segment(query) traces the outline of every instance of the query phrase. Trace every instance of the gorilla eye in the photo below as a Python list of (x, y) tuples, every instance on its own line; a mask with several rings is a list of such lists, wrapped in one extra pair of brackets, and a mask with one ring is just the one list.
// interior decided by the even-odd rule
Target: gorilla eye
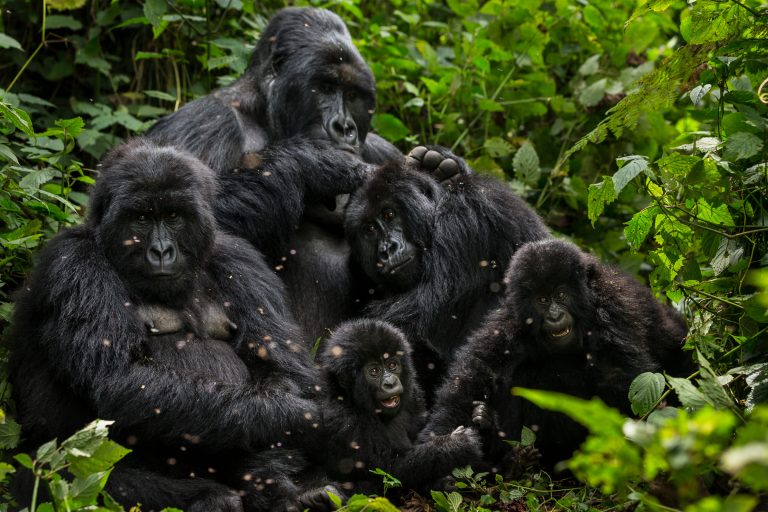
[(177, 218), (177, 214), (176, 212), (172, 212), (169, 214), (169, 218), (171, 219), (175, 219)]
[(387, 365), (388, 370), (392, 371), (397, 370), (397, 369), (399, 365), (397, 361), (389, 361)]
[(561, 301), (565, 299), (566, 297), (566, 293), (563, 291), (559, 291), (557, 295), (557, 299)]
[(375, 232), (375, 225), (373, 224), (368, 224), (366, 228), (366, 230), (368, 233), (372, 233)]
[(346, 99), (349, 101), (353, 101), (357, 99), (358, 97), (358, 95), (357, 91), (351, 90), (346, 93)]
[(391, 220), (395, 217), (395, 213), (392, 209), (388, 209), (383, 211), (383, 218), (387, 221)]
[(537, 302), (540, 304), (546, 304), (549, 302), (549, 298), (544, 296), (539, 296), (541, 297), (537, 297)]
[(368, 372), (370, 376), (375, 377), (379, 376), (380, 372), (380, 368), (377, 366), (371, 366), (368, 370)]
[(137, 220), (141, 222), (147, 221), (146, 220), (146, 215), (142, 214), (140, 214), (137, 216)]

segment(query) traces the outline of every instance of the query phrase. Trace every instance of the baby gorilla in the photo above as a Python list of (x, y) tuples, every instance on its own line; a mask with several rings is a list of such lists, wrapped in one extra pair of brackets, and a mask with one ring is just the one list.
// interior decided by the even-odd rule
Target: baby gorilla
[[(485, 447), (493, 461), (511, 460), (508, 445), (499, 440), (506, 435), (516, 438), (524, 425), (534, 428), (537, 435), (537, 445), (547, 466), (569, 457), (585, 437), (585, 430), (562, 414), (541, 410), (529, 402), (509, 394), (514, 386), (563, 392), (586, 399), (596, 396), (626, 414), (631, 413), (627, 396), (630, 383), (639, 373), (665, 371), (674, 375), (687, 375), (691, 370), (691, 362), (680, 350), (687, 331), (683, 318), (673, 309), (658, 302), (647, 288), (625, 273), (605, 265), (571, 244), (556, 239), (529, 243), (514, 255), (506, 275), (507, 290), (500, 307), (487, 316), (484, 327), (477, 331), (457, 355), (449, 377), (439, 391), (436, 407), (424, 435), (446, 433), (457, 425), (473, 423), (488, 427)], [(480, 403), (468, 417), (472, 403)]]
[(414, 443), (418, 433), (425, 422), (425, 411), (422, 392), (414, 379), (409, 345), (402, 333), (388, 323), (374, 320), (357, 320), (342, 324), (326, 342), (317, 359), (327, 378), (328, 402), (324, 408), (328, 470), (331, 477), (343, 482), (344, 488), (368, 494), (381, 491), (381, 478), (370, 471), (380, 468), (402, 481), (402, 490), (426, 490), (433, 481), (450, 474), (453, 468), (475, 463), (480, 457), (480, 443), (474, 429), (454, 428), (444, 436), (437, 436), (424, 443)]

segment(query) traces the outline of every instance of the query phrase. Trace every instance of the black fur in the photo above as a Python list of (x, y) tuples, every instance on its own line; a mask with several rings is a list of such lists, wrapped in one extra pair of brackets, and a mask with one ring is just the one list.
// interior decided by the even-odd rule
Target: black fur
[[(450, 362), (454, 352), (479, 324), (486, 312), (496, 304), (501, 296), (504, 267), (513, 253), (524, 243), (550, 236), (546, 228), (536, 213), (503, 183), (471, 173), (465, 162), (443, 148), (433, 148), (445, 159), (453, 159), (459, 164), (460, 174), (442, 186), (431, 174), (393, 163), (383, 167), (362, 187), (353, 194), (346, 211), (345, 228), (352, 247), (354, 258), (373, 280), (380, 281), (379, 299), (370, 303), (364, 311), (365, 316), (389, 321), (404, 331), (413, 345), (420, 382), (429, 396), (442, 377), (442, 366)], [(378, 278), (377, 241), (366, 234), (372, 221), (388, 208), (396, 212), (395, 221), (403, 223), (404, 242), (413, 246), (418, 266), (410, 265), (406, 276), (394, 280), (392, 275)]]
[[(630, 412), (627, 394), (631, 381), (642, 372), (664, 370), (675, 375), (685, 375), (690, 369), (690, 360), (680, 351), (687, 330), (684, 320), (675, 310), (658, 302), (646, 288), (626, 273), (603, 264), (571, 244), (556, 239), (529, 243), (514, 255), (506, 275), (507, 289), (500, 307), (488, 315), (483, 325), (457, 354), (446, 381), (439, 391), (435, 408), (423, 436), (443, 434), (471, 420), (467, 413), (474, 401), (483, 401), (495, 412), (497, 428), (487, 446), (492, 461), (500, 461), (508, 448), (500, 439), (519, 439), (522, 426), (537, 427), (537, 444), (547, 467), (568, 457), (584, 438), (584, 430), (563, 415), (539, 409), (529, 402), (511, 395), (509, 390), (514, 386), (557, 391), (588, 399), (596, 396), (626, 414)], [(553, 290), (563, 290), (571, 299), (568, 308), (574, 320), (572, 342), (567, 348), (559, 347), (543, 333), (541, 316), (533, 303)]]
[[(319, 414), (313, 393), (319, 377), (307, 357), (287, 306), (280, 281), (248, 242), (216, 231), (211, 206), (215, 192), (215, 176), (203, 163), (185, 152), (136, 139), (109, 153), (91, 197), (91, 211), (85, 224), (59, 233), (41, 252), (37, 266), (17, 300), (11, 335), (13, 344), (12, 377), (14, 395), (28, 448), (55, 437), (63, 439), (96, 417), (115, 420), (111, 435), (135, 451), (119, 464), (109, 480), (108, 489), (125, 506), (141, 502), (147, 511), (172, 506), (198, 510), (238, 510), (239, 499), (233, 489), (243, 490), (247, 507), (268, 510), (298, 494), (292, 480), (304, 466), (299, 452), (281, 447), (310, 443)], [(150, 239), (135, 227), (138, 214), (168, 219), (172, 212), (174, 220), (153, 223), (158, 231), (173, 232), (165, 241), (176, 245), (178, 261), (184, 263), (177, 276), (151, 279), (142, 265)], [(146, 323), (146, 307), (175, 311), (184, 319), (185, 336), (164, 335), (155, 340)], [(213, 316), (228, 326), (223, 331), (208, 321), (205, 305), (214, 305), (219, 313)], [(225, 332), (213, 351), (204, 348), (211, 333)], [(157, 345), (168, 341), (186, 343), (167, 350)], [(251, 480), (242, 480), (243, 473), (250, 472)]]
[[(382, 477), (369, 472), (379, 467), (402, 481), (403, 488), (392, 493), (414, 489), (425, 491), (429, 484), (450, 473), (453, 468), (473, 463), (480, 458), (480, 442), (474, 431), (467, 429), (434, 438), (424, 443), (414, 443), (418, 433), (425, 422), (426, 416), (422, 392), (415, 380), (410, 354), (410, 347), (401, 331), (385, 322), (363, 319), (341, 324), (324, 344), (324, 349), (318, 354), (318, 361), (326, 376), (328, 391), (328, 402), (323, 406), (326, 432), (325, 446), (328, 469), (331, 476), (340, 481), (345, 488), (361, 493), (382, 493)], [(386, 360), (398, 357), (401, 367), (400, 380), (403, 390), (397, 412), (388, 414), (374, 398), (364, 375), (364, 367), (369, 361)]]
[(293, 312), (311, 339), (354, 313), (353, 282), (339, 214), (334, 214), (334, 196), (350, 192), (363, 181), (359, 160), (375, 163), (403, 157), (395, 147), (368, 131), (375, 102), (375, 79), (353, 44), (344, 22), (330, 11), (312, 8), (286, 8), (275, 14), (261, 36), (247, 71), (236, 82), (190, 103), (154, 124), (148, 135), (179, 145), (199, 157), (219, 174), (221, 185), (216, 205), (216, 218), (225, 229), (252, 242), (284, 276)]

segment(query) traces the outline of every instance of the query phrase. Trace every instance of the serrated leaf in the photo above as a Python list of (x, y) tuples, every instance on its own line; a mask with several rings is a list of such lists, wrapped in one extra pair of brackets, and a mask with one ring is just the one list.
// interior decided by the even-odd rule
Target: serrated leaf
[(11, 149), (11, 148), (3, 144), (0, 144), (0, 157), (4, 158), (8, 161), (13, 162), (17, 164), (19, 163), (18, 159), (14, 152)]
[(594, 227), (595, 222), (604, 210), (605, 206), (613, 202), (617, 198), (611, 177), (604, 177), (603, 182), (590, 185), (588, 191), (588, 217)]
[(52, 455), (56, 452), (57, 448), (57, 443), (56, 439), (54, 439), (46, 443), (45, 443), (39, 447), (36, 453), (36, 460), (40, 463), (48, 463)]
[(683, 378), (667, 377), (667, 380), (676, 393), (682, 405), (688, 409), (697, 410), (705, 406), (714, 404), (688, 380)]
[(21, 432), (21, 427), (15, 420), (7, 417), (4, 423), (0, 424), (0, 449), (8, 449), (15, 448), (18, 444)]
[(729, 267), (737, 263), (744, 256), (744, 248), (735, 240), (724, 238), (721, 241), (716, 253), (710, 262), (710, 264), (715, 275), (720, 275)]
[(41, 185), (60, 175), (60, 172), (51, 168), (47, 168), (39, 170), (34, 170), (26, 174), (19, 182), (19, 186), (24, 189), (30, 191), (37, 191)]
[(509, 156), (513, 151), (512, 145), (505, 140), (499, 137), (491, 137), (485, 141), (483, 145), (488, 155), (494, 158), (499, 158)]
[(24, 110), (18, 109), (0, 101), (0, 114), (18, 129), (30, 136), (34, 136), (33, 126), (29, 115)]
[(586, 400), (578, 398), (561, 393), (527, 389), (515, 387), (511, 390), (513, 395), (520, 396), (532, 402), (540, 408), (561, 412), (584, 426), (591, 432), (606, 435), (613, 433), (621, 435), (624, 418), (618, 411), (608, 406), (597, 398)]
[(607, 86), (607, 79), (603, 78), (590, 85), (583, 90), (581, 92), (578, 97), (578, 101), (585, 107), (592, 107), (598, 104), (602, 99), (604, 97)]
[(375, 114), (372, 120), (372, 125), (378, 134), (391, 142), (396, 142), (406, 137), (409, 133), (408, 128), (404, 125), (400, 119), (390, 114)]
[(536, 435), (534, 431), (527, 427), (523, 426), (521, 431), (520, 444), (523, 446), (531, 446), (535, 443)]
[(6, 479), (9, 474), (15, 473), (16, 469), (10, 464), (4, 462), (0, 462), (0, 482), (2, 482)]
[(634, 250), (638, 250), (641, 246), (648, 236), (653, 225), (655, 217), (659, 214), (660, 210), (659, 206), (651, 206), (635, 214), (627, 223), (624, 233), (627, 241)]
[(71, 498), (83, 506), (91, 504), (96, 498), (105, 485), (111, 470), (89, 474), (85, 478), (80, 477), (76, 477), (73, 481), (70, 488)]
[(533, 145), (529, 142), (525, 142), (518, 150), (515, 155), (513, 161), (513, 167), (516, 177), (526, 185), (533, 186), (538, 182), (541, 172), (539, 165), (539, 157)]
[(143, 7), (143, 11), (145, 16), (154, 27), (159, 27), (162, 21), (162, 17), (165, 13), (167, 9), (167, 4), (166, 0), (146, 0)]
[(478, 101), (478, 107), (482, 110), (492, 112), (503, 112), (504, 108), (501, 104), (491, 99), (487, 98), (479, 98)]
[(580, 75), (586, 76), (593, 75), (599, 71), (599, 65), (601, 54), (597, 54), (590, 57), (580, 66), (578, 71)]
[(23, 51), (23, 49), (19, 42), (13, 38), (1, 32), (0, 33), (0, 48), (14, 49), (18, 50)]
[(705, 84), (697, 86), (689, 92), (689, 96), (694, 106), (700, 106), (702, 103), (705, 96), (710, 92), (712, 88), (712, 84)]
[(748, 159), (760, 153), (763, 147), (763, 143), (761, 139), (755, 135), (745, 132), (738, 132), (729, 137), (725, 144), (724, 155), (727, 159), (732, 160)]
[(648, 168), (648, 161), (646, 157), (638, 155), (631, 155), (633, 156), (617, 159), (617, 162), (627, 162), (612, 176), (615, 191), (617, 196), (625, 186), (633, 179)]
[(70, 470), (74, 475), (82, 478), (90, 474), (107, 470), (114, 466), (117, 462), (126, 456), (131, 450), (123, 447), (114, 441), (107, 440), (102, 443), (90, 457), (70, 456), (68, 459), (71, 465)]
[(643, 416), (651, 411), (659, 401), (665, 389), (665, 378), (661, 373), (645, 372), (637, 376), (630, 385), (628, 396), (631, 403), (631, 408), (634, 413), (639, 416)]
[(696, 217), (697, 219), (717, 225), (729, 227), (734, 227), (735, 224), (733, 219), (726, 204), (722, 204), (716, 207), (714, 207), (702, 197), (697, 202)]

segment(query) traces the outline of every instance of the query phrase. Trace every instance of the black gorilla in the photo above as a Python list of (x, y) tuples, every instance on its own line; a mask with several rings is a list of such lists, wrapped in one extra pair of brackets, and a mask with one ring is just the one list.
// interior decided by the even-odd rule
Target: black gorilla
[(390, 164), (380, 168), (369, 181), (352, 195), (346, 211), (345, 228), (352, 247), (353, 257), (377, 285), (382, 296), (368, 304), (364, 312), (366, 316), (387, 320), (403, 330), (414, 346), (419, 379), (429, 396), (442, 377), (442, 364), (450, 362), (453, 353), (479, 324), (485, 313), (497, 303), (502, 291), (503, 267), (515, 250), (528, 241), (549, 237), (547, 229), (535, 212), (503, 183), (471, 173), (465, 162), (444, 149), (419, 147), (410, 153), (407, 165)]
[(363, 181), (359, 158), (374, 163), (403, 158), (394, 146), (368, 131), (375, 103), (375, 83), (373, 75), (354, 46), (346, 26), (338, 16), (326, 10), (310, 8), (287, 8), (276, 13), (262, 34), (247, 70), (236, 82), (188, 104), (175, 113), (163, 118), (149, 131), (150, 136), (168, 141), (195, 154), (216, 171), (222, 184), (215, 208), (217, 220), (223, 228), (252, 242), (284, 276), (295, 315), (309, 336), (316, 337), (355, 310), (351, 292), (355, 282), (349, 268), (349, 249), (344, 240), (340, 215), (334, 209), (336, 195), (350, 192)]
[(361, 493), (381, 493), (382, 478), (370, 472), (379, 467), (402, 481), (403, 489), (426, 489), (429, 484), (450, 473), (453, 468), (475, 463), (480, 457), (480, 442), (474, 430), (461, 428), (422, 443), (414, 442), (426, 419), (422, 392), (414, 378), (409, 346), (402, 332), (385, 322), (363, 319), (341, 324), (324, 344), (324, 349), (318, 354), (318, 362), (327, 375), (328, 401), (323, 407), (326, 432), (326, 457), (330, 475), (342, 482), (344, 487)]
[(29, 448), (55, 437), (63, 439), (95, 417), (116, 420), (111, 435), (135, 450), (112, 472), (107, 490), (125, 506), (140, 502), (148, 511), (174, 505), (191, 511), (224, 510), (261, 509), (289, 506), (302, 491), (291, 481), (303, 467), (300, 452), (284, 448), (312, 438), (319, 413), (313, 392), (319, 376), (309, 361), (285, 302), (280, 281), (246, 241), (217, 232), (211, 206), (216, 188), (214, 174), (197, 159), (181, 151), (137, 139), (114, 150), (107, 156), (91, 198), (91, 209), (86, 223), (58, 234), (42, 251), (38, 264), (17, 302), (11, 336), (13, 342), (12, 379), (18, 414)]
[[(538, 447), (547, 466), (568, 457), (584, 438), (584, 430), (562, 414), (540, 410), (529, 402), (511, 395), (509, 390), (514, 386), (557, 391), (587, 399), (596, 396), (629, 415), (628, 388), (634, 377), (643, 372), (664, 370), (674, 375), (683, 375), (690, 370), (690, 359), (680, 350), (687, 331), (684, 320), (675, 310), (658, 302), (646, 288), (629, 275), (605, 265), (571, 244), (556, 239), (529, 243), (514, 255), (506, 275), (507, 289), (500, 307), (488, 315), (483, 326), (457, 354), (446, 381), (438, 392), (436, 406), (423, 436), (440, 435), (471, 421), (482, 424), (494, 417), (494, 429), (486, 439), (491, 461), (498, 462), (504, 458), (507, 445), (499, 440), (506, 438), (518, 439), (523, 425), (535, 428)], [(467, 412), (474, 401), (483, 402), (469, 416)]]

